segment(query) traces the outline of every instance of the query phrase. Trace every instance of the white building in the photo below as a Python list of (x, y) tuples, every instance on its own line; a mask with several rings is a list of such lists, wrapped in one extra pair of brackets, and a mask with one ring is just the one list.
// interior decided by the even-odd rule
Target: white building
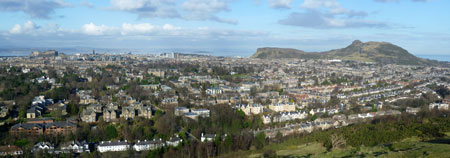
[(449, 108), (449, 104), (439, 103), (433, 103), (429, 105), (429, 109), (431, 110), (437, 108), (435, 109), (442, 110), (448, 110)]
[(418, 108), (407, 107), (406, 110), (407, 113), (415, 114), (419, 112), (419, 111), (422, 109)]
[(89, 144), (85, 143), (81, 143), (77, 141), (71, 141), (66, 143), (65, 143), (61, 145), (61, 151), (65, 153), (73, 152), (77, 153), (90, 152), (89, 149)]
[(164, 141), (163, 143), (161, 139), (157, 140), (154, 139), (153, 141), (148, 141), (146, 140), (142, 141), (138, 140), (136, 144), (133, 145), (133, 149), (137, 151), (153, 150), (156, 149), (160, 148), (165, 146)]
[(222, 94), (223, 92), (223, 90), (219, 88), (210, 88), (206, 90), (206, 94), (211, 95)]
[(183, 140), (181, 139), (177, 136), (178, 137), (172, 137), (167, 141), (166, 142), (167, 146), (170, 146), (175, 147), (179, 145), (181, 143), (182, 143)]
[[(291, 112), (282, 112), (274, 116), (273, 117), (271, 122), (268, 122), (271, 120), (267, 120), (265, 115), (263, 118), (263, 123), (265, 124), (273, 122), (282, 122), (294, 120), (299, 119), (303, 119), (307, 118), (308, 115), (309, 114), (304, 111), (295, 111)], [(267, 117), (270, 118), (270, 116)]]
[(270, 124), (272, 121), (271, 115), (263, 115), (262, 118), (263, 124)]
[(130, 144), (126, 141), (128, 140), (123, 141), (117, 140), (119, 141), (102, 141), (98, 146), (98, 151), (102, 153), (104, 152), (117, 151), (125, 151), (129, 149), (130, 148)]
[(40, 151), (47, 150), (45, 151), (52, 152), (54, 149), (54, 145), (49, 142), (38, 142), (40, 143), (35, 144), (32, 150), (32, 152)]
[(201, 117), (210, 117), (210, 110), (206, 109), (191, 109), (191, 112), (196, 114), (200, 116)]
[(185, 112), (183, 116), (189, 118), (193, 119), (194, 120), (198, 120), (199, 115), (195, 113), (191, 112), (187, 112), (186, 114)]
[(362, 119), (366, 118), (370, 118), (375, 117), (375, 115), (371, 113), (361, 113), (363, 114), (358, 114), (359, 119), (360, 118), (364, 118)]
[(201, 142), (210, 142), (214, 141), (214, 140), (216, 136), (215, 134), (203, 134), (202, 132), (201, 137)]

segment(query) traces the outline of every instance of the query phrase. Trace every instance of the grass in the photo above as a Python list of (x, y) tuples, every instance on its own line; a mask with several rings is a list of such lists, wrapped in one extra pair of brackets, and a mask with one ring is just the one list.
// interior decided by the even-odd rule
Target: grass
[(320, 143), (315, 142), (306, 144), (296, 145), (289, 143), (283, 143), (270, 145), (260, 150), (241, 151), (232, 153), (222, 156), (223, 157), (245, 157), (256, 158), (263, 157), (264, 149), (274, 149), (279, 157), (309, 157), (313, 158), (349, 157), (381, 157), (398, 158), (421, 157), (450, 157), (450, 133), (446, 133), (447, 137), (440, 139), (428, 141), (422, 141), (417, 137), (408, 138), (401, 141), (390, 144), (384, 144), (371, 147), (362, 146), (358, 147), (348, 147), (344, 149), (334, 149), (331, 151), (327, 151), (325, 147)]

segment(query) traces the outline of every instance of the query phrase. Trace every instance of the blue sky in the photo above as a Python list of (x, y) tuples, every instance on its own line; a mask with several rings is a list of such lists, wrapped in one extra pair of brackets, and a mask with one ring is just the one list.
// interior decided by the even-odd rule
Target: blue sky
[(299, 49), (307, 51), (323, 51), (347, 46), (354, 40), (358, 39), (364, 41), (385, 41), (401, 46), (414, 54), (431, 55), (449, 55), (450, 45), (450, 1), (446, 0), (0, 0), (0, 48), (19, 47), (29, 48), (38, 47), (68, 47), (116, 48), (138, 50), (151, 53), (165, 51), (180, 51), (184, 52), (201, 51), (207, 51), (222, 55), (237, 55), (248, 56), (255, 52), (258, 47), (286, 47)]

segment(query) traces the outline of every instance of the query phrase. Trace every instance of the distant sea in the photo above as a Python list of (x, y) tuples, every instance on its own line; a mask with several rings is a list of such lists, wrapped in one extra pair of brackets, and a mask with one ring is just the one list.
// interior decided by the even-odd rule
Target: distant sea
[[(97, 48), (82, 47), (70, 48), (0, 48), (0, 57), (5, 56), (27, 56), (33, 51), (43, 51), (51, 49), (56, 50), (62, 53), (69, 55), (73, 55), (77, 53), (86, 54), (90, 54), (95, 48), (95, 52), (102, 54), (106, 53), (111, 54), (121, 54), (130, 52), (134, 54), (157, 54), (167, 52), (172, 52), (192, 54), (197, 54), (217, 56), (235, 56), (248, 57), (252, 55), (255, 49), (251, 48), (234, 48), (218, 49), (202, 51), (190, 49), (151, 49), (153, 50), (136, 48), (134, 49), (119, 49)], [(450, 54), (448, 55), (414, 55), (421, 58), (441, 61), (445, 61), (450, 62)]]
[(428, 59), (441, 61), (445, 61), (450, 62), (450, 55), (415, 55), (418, 57)]

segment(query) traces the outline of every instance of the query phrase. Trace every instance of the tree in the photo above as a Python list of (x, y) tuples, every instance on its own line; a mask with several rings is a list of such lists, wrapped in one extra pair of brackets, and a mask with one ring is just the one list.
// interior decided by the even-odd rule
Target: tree
[(118, 135), (117, 129), (113, 126), (112, 125), (108, 125), (107, 127), (106, 125), (105, 132), (106, 136), (108, 140), (110, 140), (116, 138)]
[(265, 133), (263, 132), (261, 132), (257, 134), (256, 137), (255, 144), (257, 149), (260, 149), (264, 147), (265, 143)]
[(334, 134), (330, 136), (331, 144), (333, 149), (342, 148), (343, 148), (347, 145), (346, 144), (345, 138), (340, 135), (336, 134)]

